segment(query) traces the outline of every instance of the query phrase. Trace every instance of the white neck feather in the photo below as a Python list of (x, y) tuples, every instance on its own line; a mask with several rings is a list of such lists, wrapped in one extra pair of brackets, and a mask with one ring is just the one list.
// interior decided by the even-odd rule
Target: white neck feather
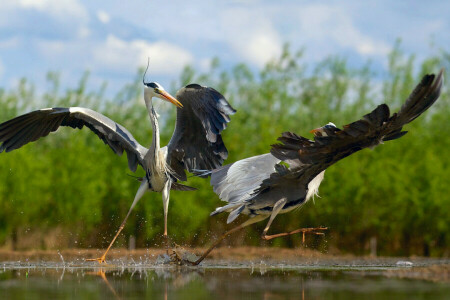
[(153, 155), (154, 156), (160, 149), (160, 136), (158, 120), (158, 116), (154, 109), (152, 101), (153, 94), (149, 88), (145, 88), (144, 91), (144, 98), (145, 102), (151, 122), (153, 131), (152, 139), (152, 143), (149, 151), (151, 151)]
[(309, 182), (308, 187), (308, 191), (306, 196), (306, 200), (305, 202), (312, 198), (314, 199), (314, 196), (320, 196), (318, 195), (319, 189), (319, 187), (321, 183), (324, 178), (324, 175), (325, 171), (323, 171), (317, 175), (314, 179)]

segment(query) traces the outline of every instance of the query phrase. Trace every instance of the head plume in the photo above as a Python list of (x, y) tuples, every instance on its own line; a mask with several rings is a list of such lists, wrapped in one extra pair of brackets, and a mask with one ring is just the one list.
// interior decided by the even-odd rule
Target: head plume
[(148, 56), (148, 61), (147, 66), (143, 75), (143, 77), (142, 81), (144, 85), (146, 85), (145, 81), (145, 77), (148, 69), (149, 67), (149, 62), (150, 58)]

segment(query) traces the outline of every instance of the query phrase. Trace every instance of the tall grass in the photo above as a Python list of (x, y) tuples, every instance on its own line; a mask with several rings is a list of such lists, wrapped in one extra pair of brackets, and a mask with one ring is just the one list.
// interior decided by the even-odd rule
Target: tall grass
[[(320, 190), (321, 197), (297, 211), (278, 217), (271, 228), (272, 232), (322, 225), (331, 228), (326, 238), (308, 239), (309, 245), (323, 249), (335, 249), (356, 253), (368, 253), (370, 239), (376, 238), (379, 253), (387, 255), (419, 255), (448, 256), (450, 248), (450, 187), (448, 183), (450, 156), (449, 90), (447, 81), (440, 99), (429, 111), (405, 128), (411, 132), (399, 140), (388, 142), (372, 151), (365, 150), (341, 161), (329, 169)], [(332, 121), (339, 126), (356, 120), (384, 101), (395, 112), (424, 73), (438, 72), (441, 67), (449, 65), (450, 57), (446, 52), (425, 60), (417, 71), (414, 57), (405, 56), (398, 45), (390, 55), (388, 74), (376, 74), (369, 63), (359, 69), (349, 67), (345, 58), (331, 57), (315, 65), (309, 65), (303, 60), (302, 52), (292, 53), (287, 46), (282, 55), (256, 74), (243, 63), (228, 71), (221, 71), (219, 60), (214, 60), (208, 73), (202, 74), (187, 66), (173, 86), (194, 82), (215, 87), (239, 110), (223, 135), (230, 154), (227, 163), (270, 151), (270, 146), (283, 131), (291, 131), (310, 137), (309, 130)], [(118, 157), (87, 129), (79, 130), (61, 128), (58, 132), (13, 152), (0, 154), (0, 244), (17, 247), (54, 248), (59, 247), (104, 247), (109, 242), (127, 211), (138, 187), (138, 182), (128, 175), (126, 157)], [(88, 73), (83, 77), (76, 88), (61, 91), (57, 73), (48, 73), (49, 89), (44, 95), (36, 95), (33, 84), (23, 79), (15, 90), (0, 90), (0, 122), (33, 109), (52, 106), (81, 106), (96, 109), (129, 129), (141, 144), (148, 147), (151, 140), (151, 128), (142, 98), (142, 88), (138, 77), (133, 85), (127, 86), (113, 99), (104, 98), (104, 87), (94, 92), (87, 91)], [(169, 232), (176, 242), (189, 245), (205, 245), (226, 227), (226, 215), (209, 218), (209, 213), (221, 203), (205, 179), (190, 177), (188, 184), (199, 189), (195, 192), (172, 192), (169, 210)], [(148, 193), (136, 207), (117, 245), (126, 246), (128, 236), (135, 236), (139, 247), (159, 245), (163, 229), (161, 194)], [(299, 236), (277, 239), (270, 243), (262, 242), (259, 237), (265, 224), (260, 223), (228, 239), (230, 244), (296, 246), (301, 244)], [(162, 117), (162, 144), (167, 143), (173, 131), (176, 110), (161, 103), (157, 108)], [(142, 176), (144, 171), (138, 170), (138, 176)]]

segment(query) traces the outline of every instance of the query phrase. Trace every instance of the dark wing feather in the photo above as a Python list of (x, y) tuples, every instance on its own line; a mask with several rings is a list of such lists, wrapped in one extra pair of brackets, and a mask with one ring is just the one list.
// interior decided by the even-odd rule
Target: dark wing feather
[(66, 126), (81, 129), (85, 126), (92, 130), (106, 144), (118, 155), (122, 155), (123, 151), (126, 151), (130, 170), (135, 171), (139, 162), (143, 167), (143, 159), (147, 149), (138, 143), (127, 129), (101, 114), (90, 109), (77, 107), (61, 108), (56, 107), (37, 110), (17, 117), (0, 124), (0, 153), (4, 151), (8, 152), (17, 149), (30, 142), (46, 136), (51, 132), (55, 131), (61, 126)]
[(229, 116), (236, 112), (221, 94), (212, 88), (202, 86), (195, 84), (191, 84), (179, 90), (176, 96), (177, 100), (183, 104), (183, 108), (178, 108), (175, 131), (167, 147), (168, 151), (167, 161), (174, 172), (177, 178), (183, 181), (187, 179), (184, 170), (191, 172), (194, 170), (211, 170), (221, 166), (223, 162), (228, 156), (228, 152), (222, 140), (221, 133), (227, 126), (227, 124), (230, 120)]
[(366, 115), (360, 120), (344, 126), (342, 130), (336, 128), (326, 129), (327, 136), (315, 136), (313, 141), (289, 132), (284, 132), (278, 140), (282, 143), (272, 145), (271, 153), (277, 158), (284, 161), (295, 162), (289, 169), (280, 167), (267, 179), (263, 182), (255, 194), (260, 193), (288, 179), (296, 178), (306, 184), (321, 172), (338, 161), (364, 148), (372, 148), (386, 141), (396, 139), (407, 133), (401, 127), (418, 117), (432, 105), (439, 97), (443, 79), (443, 70), (437, 75), (426, 75), (411, 94), (398, 112), (390, 116), (389, 107), (385, 104), (380, 105), (370, 113)]

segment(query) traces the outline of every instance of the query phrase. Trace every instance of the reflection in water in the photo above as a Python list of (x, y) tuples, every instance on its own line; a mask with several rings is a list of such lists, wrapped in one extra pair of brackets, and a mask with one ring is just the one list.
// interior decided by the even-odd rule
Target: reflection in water
[(372, 299), (408, 299), (412, 297), (416, 299), (447, 299), (450, 294), (450, 287), (446, 284), (418, 280), (414, 281), (401, 279), (387, 278), (382, 275), (386, 268), (341, 268), (335, 267), (319, 268), (272, 265), (261, 262), (257, 264), (241, 266), (209, 266), (202, 268), (149, 265), (95, 267), (91, 265), (62, 264), (49, 266), (41, 266), (5, 264), (0, 263), (0, 288), (2, 299), (25, 299), (78, 298), (103, 299), (140, 299), (144, 298), (159, 299), (230, 299), (245, 298), (268, 299), (312, 299), (368, 297)]
[(121, 299), (114, 288), (109, 282), (106, 276), (106, 273), (104, 269), (103, 268), (95, 272), (88, 272), (85, 274), (90, 275), (96, 275), (101, 277), (105, 283), (106, 285), (113, 294), (114, 295), (116, 299), (121, 300)]
[[(168, 299), (169, 285), (171, 290), (178, 290), (183, 288), (191, 282), (198, 279), (201, 279), (205, 271), (201, 269), (193, 269), (170, 267), (150, 269), (138, 268), (122, 268), (118, 269), (101, 267), (93, 271), (89, 271), (82, 273), (83, 278), (86, 275), (96, 277), (100, 277), (103, 281), (105, 285), (111, 293), (116, 299), (122, 299), (122, 298), (117, 291), (115, 286), (109, 282), (108, 277), (114, 278), (115, 277), (125, 277), (129, 275), (130, 280), (151, 280), (156, 285), (158, 285), (158, 281), (162, 281), (164, 284), (164, 288), (163, 299)], [(65, 269), (64, 267), (59, 281), (63, 280)]]

